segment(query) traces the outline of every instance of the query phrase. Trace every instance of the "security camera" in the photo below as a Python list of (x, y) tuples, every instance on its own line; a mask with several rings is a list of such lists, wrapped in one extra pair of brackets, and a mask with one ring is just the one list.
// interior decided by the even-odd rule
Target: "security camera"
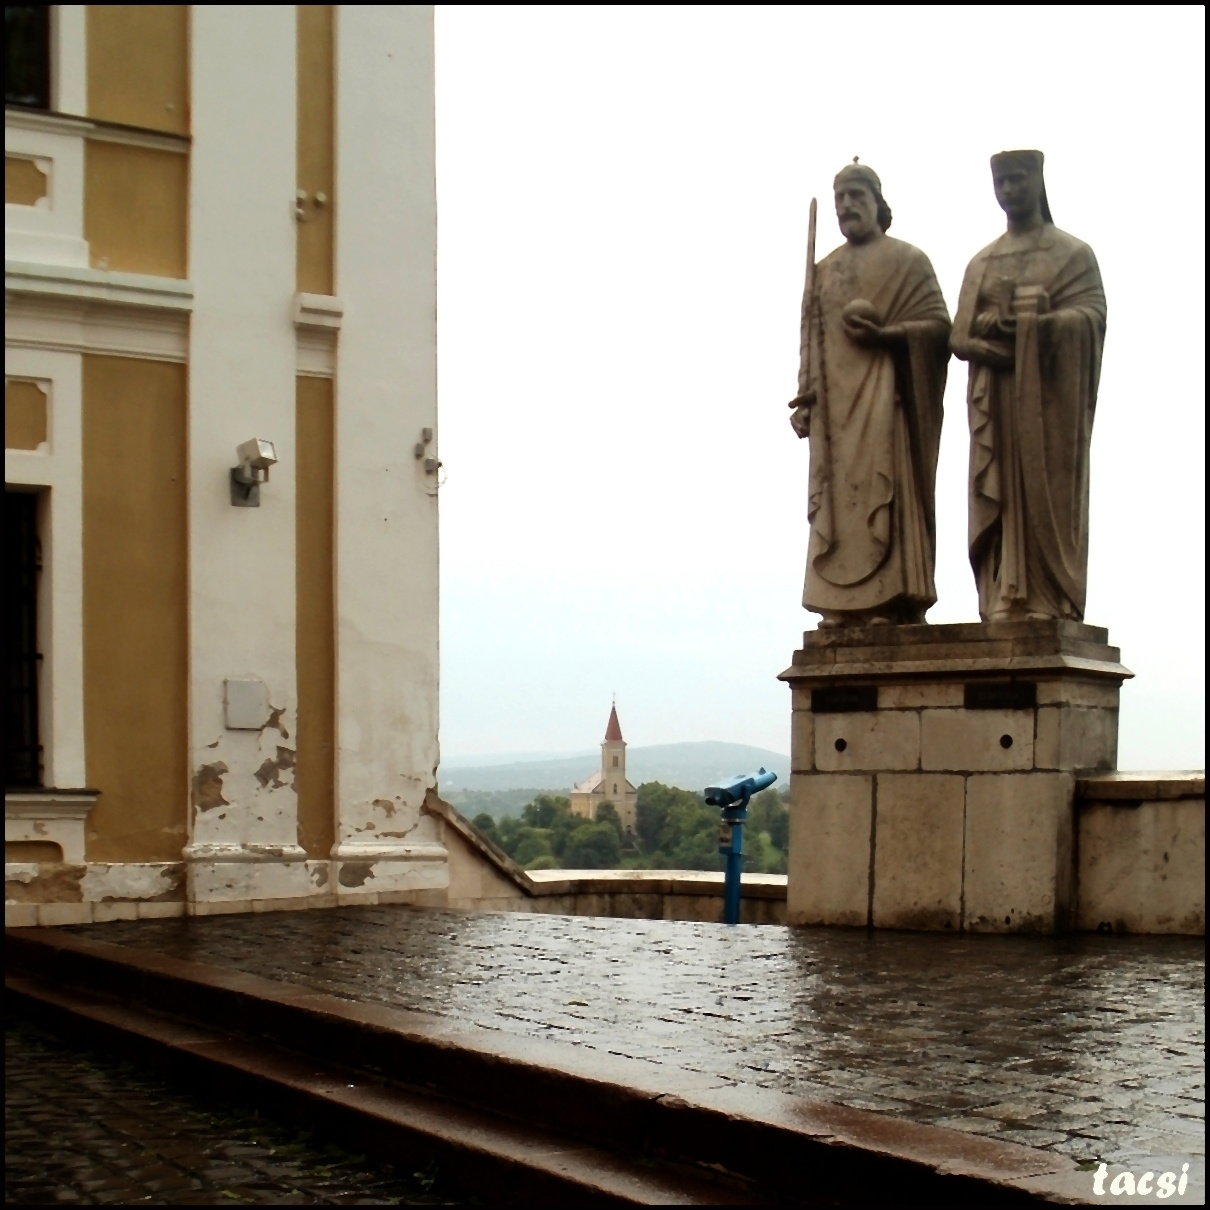
[(269, 468), (278, 461), (274, 445), (271, 441), (255, 438), (237, 445), (238, 465), (230, 470), (231, 492), (231, 504), (242, 507), (259, 507), (259, 487), (262, 482), (269, 482)]

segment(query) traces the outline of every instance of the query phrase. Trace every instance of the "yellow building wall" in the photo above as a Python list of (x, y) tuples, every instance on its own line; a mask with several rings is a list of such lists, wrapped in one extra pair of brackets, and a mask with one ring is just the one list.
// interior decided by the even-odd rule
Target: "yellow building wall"
[(49, 182), (47, 175), (39, 166), (36, 161), (28, 157), (5, 155), (5, 204), (32, 206), (48, 195)]
[(89, 818), (86, 853), (89, 861), (179, 861), (186, 838), (188, 661), (186, 457), (186, 370), (182, 365), (94, 355), (83, 356), (83, 620), (86, 777), (101, 794)]
[[(90, 247), (90, 262), (95, 268), (180, 278), (187, 277), (188, 146), (183, 142), (179, 151), (92, 139), (85, 146), (85, 235)], [(90, 118), (170, 135), (185, 136), (189, 134), (189, 10), (188, 5), (86, 5), (87, 111)]]
[(90, 263), (96, 268), (177, 278), (187, 277), (188, 156), (177, 152), (92, 140), (85, 144), (85, 208), (84, 233), (90, 247)]
[(297, 10), (297, 171), (299, 220), (297, 226), (297, 289), (305, 293), (334, 294), (334, 112), (335, 84), (334, 69), (335, 5), (298, 5)]
[(189, 5), (88, 5), (86, 11), (87, 116), (100, 120), (174, 134), (189, 133)]
[(296, 655), (298, 706), (298, 725), (295, 785), (298, 796), (298, 841), (311, 857), (327, 858), (335, 839), (335, 610), (334, 587), (334, 441), (333, 386), (332, 380), (299, 376), (296, 381)]
[(47, 441), (48, 429), (47, 395), (38, 383), (28, 380), (5, 379), (5, 449), (32, 451)]

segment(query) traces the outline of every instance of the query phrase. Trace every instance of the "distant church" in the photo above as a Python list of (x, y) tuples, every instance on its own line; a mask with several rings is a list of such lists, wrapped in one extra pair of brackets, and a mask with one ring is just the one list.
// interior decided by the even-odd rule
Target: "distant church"
[(617, 810), (624, 832), (633, 836), (636, 830), (637, 790), (626, 778), (626, 744), (623, 738), (615, 705), (611, 709), (604, 740), (601, 746), (601, 768), (570, 791), (570, 810), (575, 815), (595, 820), (598, 807), (605, 802), (611, 802)]

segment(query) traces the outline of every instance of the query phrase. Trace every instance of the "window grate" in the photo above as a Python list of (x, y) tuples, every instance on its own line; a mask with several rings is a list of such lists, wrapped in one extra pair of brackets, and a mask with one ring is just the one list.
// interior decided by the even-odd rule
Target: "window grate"
[(6, 785), (13, 787), (35, 787), (42, 784), (42, 748), (39, 742), (38, 717), (39, 713), (38, 686), (41, 656), (37, 648), (37, 595), (41, 558), (37, 529), (38, 495), (31, 493), (5, 492), (6, 563), (5, 586), (9, 677)]
[(50, 5), (28, 5), (24, 6), (5, 6), (5, 103), (41, 109), (50, 109)]

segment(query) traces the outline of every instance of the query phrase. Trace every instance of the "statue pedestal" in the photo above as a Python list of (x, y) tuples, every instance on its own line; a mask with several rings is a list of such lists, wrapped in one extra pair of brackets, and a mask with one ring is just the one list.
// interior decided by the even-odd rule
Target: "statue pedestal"
[(1075, 903), (1074, 798), (1078, 773), (1116, 769), (1120, 682), (1130, 676), (1102, 628), (1062, 620), (847, 628), (807, 632), (791, 667), (781, 674), (793, 693), (788, 922), (957, 931), (1050, 933), (1068, 929)]

